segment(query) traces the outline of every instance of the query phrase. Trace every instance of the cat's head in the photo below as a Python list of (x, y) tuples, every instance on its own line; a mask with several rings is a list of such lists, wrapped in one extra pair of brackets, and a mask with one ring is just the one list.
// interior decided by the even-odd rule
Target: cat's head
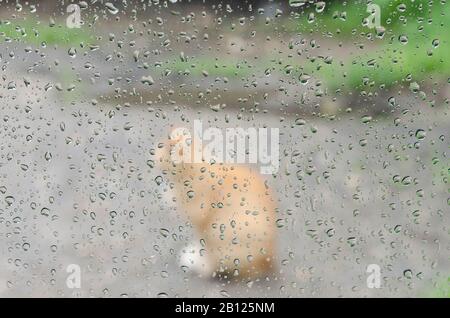
[(170, 133), (167, 138), (158, 144), (155, 155), (157, 164), (159, 165), (161, 169), (168, 171), (172, 171), (185, 165), (194, 163), (193, 160), (193, 151), (194, 147), (192, 138), (189, 130), (185, 128), (175, 128)]

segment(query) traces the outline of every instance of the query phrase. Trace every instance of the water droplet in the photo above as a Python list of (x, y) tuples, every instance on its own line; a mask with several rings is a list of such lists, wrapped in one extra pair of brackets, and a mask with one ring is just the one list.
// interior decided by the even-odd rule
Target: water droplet
[(426, 132), (422, 129), (418, 129), (415, 134), (415, 135), (417, 139), (421, 140), (425, 139), (426, 135)]
[(408, 43), (408, 39), (407, 35), (400, 35), (399, 38), (399, 42), (404, 45), (406, 45)]
[(50, 215), (50, 210), (48, 208), (44, 207), (43, 209), (42, 207), (40, 214), (47, 217)]
[(75, 58), (77, 53), (77, 52), (76, 48), (73, 47), (69, 48), (68, 53), (68, 54), (71, 58)]
[(292, 7), (300, 7), (305, 5), (305, 1), (307, 0), (289, 0), (289, 5)]
[(7, 196), (5, 197), (5, 201), (7, 205), (7, 206), (11, 206), (15, 201), (15, 198), (12, 196)]
[(142, 84), (145, 84), (150, 86), (154, 84), (154, 80), (153, 80), (152, 76), (148, 75), (149, 76), (142, 76), (141, 81)]
[(403, 276), (408, 279), (412, 279), (413, 275), (412, 270), (408, 269), (406, 269), (405, 271), (404, 269)]
[(311, 77), (307, 74), (302, 73), (299, 77), (299, 80), (301, 84), (306, 85), (307, 85)]
[(118, 10), (111, 2), (106, 2), (105, 5), (106, 9), (107, 7), (108, 12), (109, 12), (114, 15), (118, 13), (119, 12), (119, 8)]
[(155, 179), (155, 181), (158, 186), (162, 184), (163, 183), (163, 179), (162, 176), (157, 176)]
[(279, 228), (283, 228), (285, 225), (285, 220), (283, 219), (280, 219), (276, 220), (276, 226)]
[(440, 42), (438, 39), (434, 39), (432, 42), (432, 44), (433, 48), (437, 48), (439, 46)]
[(170, 233), (168, 229), (162, 228), (161, 228), (159, 232), (164, 238), (168, 237)]
[(354, 247), (356, 244), (356, 238), (354, 237), (350, 237), (347, 239), (347, 243), (351, 246), (349, 247)]
[(372, 116), (370, 116), (366, 115), (368, 116), (363, 116), (361, 119), (362, 123), (366, 124), (367, 123), (371, 122), (372, 120)]
[(187, 192), (187, 195), (189, 199), (190, 199), (194, 198), (195, 194), (196, 193), (192, 190), (191, 190)]
[(402, 184), (405, 185), (410, 185), (412, 182), (412, 177), (408, 176), (405, 176), (401, 181)]
[(9, 82), (7, 87), (9, 91), (10, 90), (15, 90), (16, 88), (16, 83), (14, 82)]

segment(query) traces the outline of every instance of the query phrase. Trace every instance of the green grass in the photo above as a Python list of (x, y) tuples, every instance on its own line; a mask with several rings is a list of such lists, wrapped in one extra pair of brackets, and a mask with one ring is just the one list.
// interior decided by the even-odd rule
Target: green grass
[(43, 43), (49, 45), (74, 46), (78, 45), (82, 42), (88, 42), (95, 38), (87, 28), (73, 29), (67, 28), (64, 23), (52, 25), (48, 22), (45, 23), (31, 18), (23, 20), (0, 20), (0, 41), (2, 42), (8, 39), (13, 41), (17, 41), (28, 44), (39, 45)]
[[(447, 79), (450, 60), (447, 56), (450, 51), (450, 39), (447, 34), (450, 18), (450, 5), (435, 1), (431, 5), (429, 0), (404, 1), (396, 0), (377, 0), (373, 2), (381, 6), (381, 23), (385, 30), (383, 38), (376, 38), (376, 31), (363, 26), (363, 19), (369, 15), (366, 11), (366, 1), (358, 1), (336, 2), (329, 4), (324, 12), (318, 13), (312, 8), (304, 12), (298, 11), (280, 23), (293, 33), (307, 34), (312, 38), (320, 39), (323, 34), (327, 41), (341, 42), (355, 48), (355, 53), (345, 58), (340, 64), (340, 58), (335, 58), (331, 64), (327, 64), (320, 58), (302, 65), (293, 65), (294, 70), (291, 74), (296, 77), (301, 73), (306, 73), (324, 81), (329, 91), (375, 91), (381, 88), (402, 85), (409, 86), (409, 81), (419, 83), (423, 80), (434, 79)], [(274, 57), (261, 57), (259, 63), (250, 67), (244, 63), (240, 65), (222, 58), (219, 62), (205, 58), (198, 58), (195, 62), (189, 63), (176, 62), (173, 66), (177, 71), (190, 70), (192, 75), (201, 75), (201, 71), (205, 70), (212, 76), (240, 77), (263, 73), (266, 68), (273, 68), (274, 72), (284, 73), (284, 66), (274, 62)], [(353, 42), (362, 43), (367, 47), (359, 52)], [(408, 43), (401, 43), (399, 39), (400, 35), (407, 35)], [(308, 22), (308, 16), (312, 11), (316, 16), (312, 23)], [(397, 7), (404, 2), (407, 8), (402, 12)], [(433, 48), (433, 42), (436, 38), (440, 44)], [(374, 40), (367, 40), (367, 35), (371, 33)], [(341, 18), (344, 11), (346, 19)]]
[[(426, 79), (433, 75), (439, 77), (446, 78), (450, 64), (450, 60), (447, 56), (450, 49), (450, 43), (448, 35), (448, 25), (450, 17), (450, 5), (436, 1), (430, 6), (428, 0), (417, 0), (413, 3), (395, 0), (379, 0), (373, 2), (381, 6), (381, 23), (385, 30), (383, 39), (376, 37), (376, 30), (371, 30), (363, 25), (363, 19), (369, 15), (366, 11), (366, 1), (347, 1), (347, 6), (341, 2), (333, 3), (324, 13), (316, 14), (316, 19), (312, 24), (307, 21), (308, 12), (296, 17), (298, 21), (298, 31), (303, 32), (332, 35), (338, 41), (363, 41), (370, 32), (375, 40), (364, 44), (376, 45), (375, 51), (371, 48), (349, 58), (341, 65), (335, 62), (331, 64), (317, 63), (306, 65), (302, 70), (317, 76), (325, 81), (329, 89), (356, 90), (371, 90), (401, 84), (409, 74), (414, 82)], [(397, 8), (400, 3), (405, 3), (408, 7), (401, 13)], [(402, 35), (407, 35), (408, 43), (401, 43), (398, 38)], [(439, 42), (439, 46), (433, 47), (433, 42), (436, 38)], [(345, 11), (345, 19), (340, 18)]]
[(433, 298), (450, 298), (450, 277), (448, 277), (447, 280), (443, 280), (437, 284), (436, 288), (426, 294), (426, 297)]
[[(295, 80), (303, 72), (322, 80), (330, 93), (338, 90), (345, 91), (375, 91), (381, 88), (402, 85), (409, 86), (408, 80), (419, 83), (423, 80), (449, 78), (450, 60), (447, 56), (450, 51), (450, 39), (448, 35), (450, 16), (450, 4), (439, 1), (417, 0), (413, 2), (396, 0), (374, 0), (381, 8), (381, 23), (386, 31), (382, 39), (376, 37), (376, 31), (365, 27), (361, 21), (370, 14), (366, 12), (366, 0), (351, 1), (327, 3), (325, 11), (319, 13), (313, 8), (306, 11), (292, 10), (293, 14), (279, 22), (294, 34), (307, 34), (311, 38), (316, 38), (320, 40), (322, 35), (328, 41), (342, 42), (347, 45), (355, 48), (354, 53), (343, 58), (335, 57), (332, 63), (328, 64), (319, 58), (313, 62), (309, 61), (302, 65), (292, 65), (293, 69), (289, 75), (285, 73), (286, 62), (279, 63), (278, 56), (263, 56), (250, 62), (227, 59), (223, 57), (216, 59), (206, 56), (195, 57), (182, 61), (176, 57), (171, 61), (167, 61), (166, 66), (173, 71), (194, 76), (225, 77), (232, 79), (264, 74), (265, 70), (269, 69), (285, 78), (290, 76)], [(0, 41), (9, 39), (26, 43), (40, 45), (44, 42), (48, 45), (75, 46), (82, 42), (90, 42), (95, 38), (88, 28), (68, 29), (63, 22), (52, 26), (47, 22), (40, 22), (32, 19), (16, 20), (0, 21)], [(401, 44), (399, 40), (399, 35), (406, 35), (409, 42)], [(359, 51), (353, 43), (362, 43), (367, 47)], [(406, 3), (406, 9), (402, 12), (397, 8), (402, 3)], [(315, 18), (312, 22), (307, 20), (310, 13), (314, 13)], [(432, 42), (439, 39), (439, 46), (433, 47)], [(372, 34), (373, 40), (367, 40), (367, 34)]]
[[(298, 26), (299, 30), (303, 32), (330, 32), (335, 35), (345, 38), (353, 34), (363, 33), (367, 33), (368, 29), (363, 23), (364, 19), (368, 17), (367, 6), (367, 0), (351, 0), (349, 1), (335, 1), (327, 4), (326, 8), (323, 12), (317, 13), (314, 7), (305, 11), (307, 12), (297, 14), (296, 17), (299, 21)], [(434, 14), (444, 10), (449, 4), (442, 4), (437, 0), (430, 6), (430, 0), (415, 0), (414, 2), (401, 0), (372, 0), (371, 2), (379, 6), (380, 10), (381, 25), (386, 29), (393, 30), (398, 30), (409, 25), (418, 23), (418, 19), (427, 18)], [(310, 13), (314, 13), (315, 18), (312, 22), (307, 20)], [(403, 4), (407, 5), (404, 10), (398, 8)]]

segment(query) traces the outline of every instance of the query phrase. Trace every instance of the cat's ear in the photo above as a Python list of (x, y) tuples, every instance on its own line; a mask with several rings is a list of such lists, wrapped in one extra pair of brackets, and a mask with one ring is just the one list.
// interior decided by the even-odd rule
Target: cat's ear
[(187, 128), (177, 128), (172, 130), (169, 137), (169, 144), (172, 158), (175, 163), (191, 163), (191, 152), (192, 140), (190, 132)]
[(173, 128), (169, 135), (169, 142), (170, 144), (174, 144), (191, 139), (191, 135), (189, 130), (186, 128), (183, 127), (179, 128)]

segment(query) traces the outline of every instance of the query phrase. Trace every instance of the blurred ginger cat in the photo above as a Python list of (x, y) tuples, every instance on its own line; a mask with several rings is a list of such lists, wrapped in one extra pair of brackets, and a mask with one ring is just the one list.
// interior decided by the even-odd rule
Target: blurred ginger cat
[(273, 267), (276, 231), (275, 218), (276, 207), (270, 190), (261, 175), (245, 165), (209, 163), (204, 160), (203, 163), (177, 162), (173, 160), (174, 154), (180, 157), (184, 155), (181, 145), (194, 148), (195, 140), (189, 135), (179, 133), (174, 130), (167, 141), (159, 144), (156, 154), (157, 161), (173, 187), (180, 210), (184, 210), (197, 235), (197, 240), (193, 245), (184, 250), (181, 256), (181, 264), (194, 270), (206, 277), (243, 278), (255, 278), (264, 276), (273, 271)]

